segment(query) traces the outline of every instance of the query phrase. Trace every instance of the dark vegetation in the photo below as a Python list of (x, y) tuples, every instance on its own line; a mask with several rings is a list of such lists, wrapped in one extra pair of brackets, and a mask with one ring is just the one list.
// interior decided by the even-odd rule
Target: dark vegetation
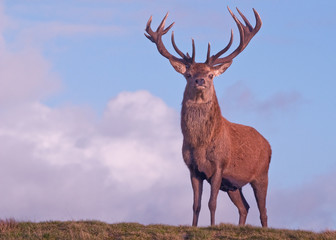
[(88, 239), (92, 240), (119, 239), (159, 239), (180, 239), (184, 240), (199, 239), (271, 239), (277, 240), (294, 239), (310, 239), (315, 240), (332, 239), (336, 239), (336, 231), (327, 231), (319, 233), (315, 233), (309, 231), (263, 228), (248, 226), (241, 227), (232, 225), (219, 225), (212, 227), (199, 227), (156, 225), (143, 225), (136, 223), (127, 223), (109, 224), (97, 221), (69, 221), (65, 222), (55, 221), (34, 223), (32, 222), (17, 222), (14, 220), (0, 220), (0, 240), (19, 240), (23, 239), (36, 240), (48, 239), (53, 240), (84, 240)]

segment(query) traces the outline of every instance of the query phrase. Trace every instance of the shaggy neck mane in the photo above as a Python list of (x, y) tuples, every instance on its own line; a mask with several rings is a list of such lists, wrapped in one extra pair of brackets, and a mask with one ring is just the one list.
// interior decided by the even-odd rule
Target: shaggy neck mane
[(195, 147), (200, 146), (204, 146), (210, 143), (213, 138), (214, 134), (216, 134), (215, 130), (218, 126), (222, 117), (216, 94), (214, 94), (211, 100), (207, 102), (203, 103), (197, 103), (190, 100), (185, 96), (182, 103), (181, 124), (182, 132), (186, 141), (190, 144)]

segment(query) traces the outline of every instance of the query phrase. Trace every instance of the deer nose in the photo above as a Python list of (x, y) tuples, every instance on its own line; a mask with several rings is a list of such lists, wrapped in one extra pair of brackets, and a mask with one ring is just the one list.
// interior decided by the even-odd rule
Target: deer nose
[(196, 85), (203, 86), (205, 84), (205, 80), (202, 78), (200, 79), (196, 79), (195, 81)]

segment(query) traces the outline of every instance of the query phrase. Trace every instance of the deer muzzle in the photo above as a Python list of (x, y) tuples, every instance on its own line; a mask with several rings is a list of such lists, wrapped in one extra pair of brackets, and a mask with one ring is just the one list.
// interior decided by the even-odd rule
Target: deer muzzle
[(204, 89), (205, 87), (205, 80), (202, 78), (198, 79), (195, 79), (195, 87), (198, 89)]

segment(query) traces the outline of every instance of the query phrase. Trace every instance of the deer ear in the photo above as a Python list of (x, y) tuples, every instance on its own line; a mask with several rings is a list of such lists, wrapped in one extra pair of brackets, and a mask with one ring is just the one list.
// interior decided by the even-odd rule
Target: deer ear
[(213, 67), (212, 66), (213, 73), (214, 71), (214, 76), (216, 76), (220, 75), (226, 71), (230, 66), (232, 63), (232, 61), (226, 63)]
[(184, 74), (186, 71), (186, 65), (183, 63), (179, 61), (174, 59), (175, 58), (169, 58), (169, 60), (171, 64), (177, 72), (182, 73), (180, 74)]

